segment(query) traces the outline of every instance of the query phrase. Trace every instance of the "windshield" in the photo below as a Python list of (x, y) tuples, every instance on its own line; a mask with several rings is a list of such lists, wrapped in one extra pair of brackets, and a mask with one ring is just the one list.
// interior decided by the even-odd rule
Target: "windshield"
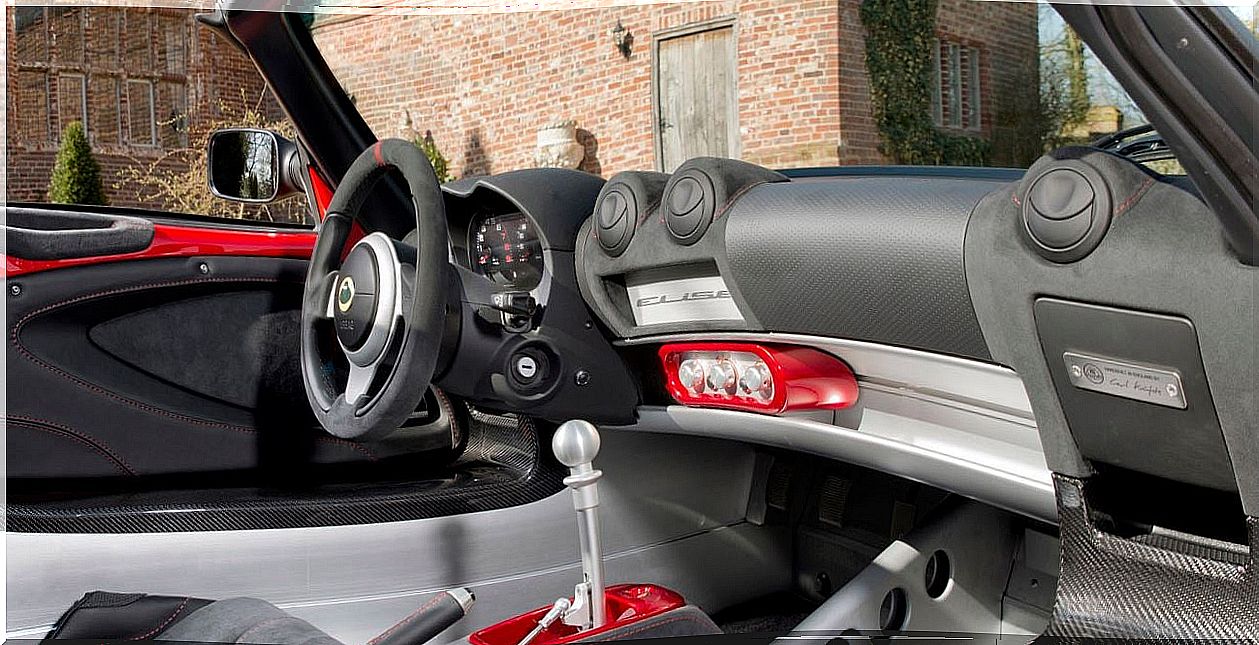
[[(319, 14), (312, 22), (313, 37), (333, 71), (378, 137), (404, 137), (423, 145), (449, 178), (544, 166), (565, 166), (607, 176), (623, 170), (671, 170), (697, 155), (737, 158), (773, 168), (900, 164), (1026, 167), (1048, 149), (1109, 136), (1147, 121), (1131, 100), (1051, 7), (1034, 3), (961, 0), (880, 2), (798, 0), (793, 2), (676, 2), (554, 10), (456, 13), (421, 9), (408, 13)], [(1237, 10), (1253, 26), (1253, 7)]]

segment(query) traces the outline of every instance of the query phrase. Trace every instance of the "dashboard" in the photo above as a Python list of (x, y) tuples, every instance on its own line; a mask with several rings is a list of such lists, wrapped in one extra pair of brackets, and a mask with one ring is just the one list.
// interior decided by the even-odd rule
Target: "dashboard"
[[(798, 447), (814, 436), (811, 452), (887, 469), (889, 453), (901, 454), (897, 475), (927, 477), (941, 486), (1047, 519), (1054, 517), (1048, 470), (1079, 475), (1095, 464), (1170, 477), (1207, 488), (1233, 489), (1228, 447), (1253, 417), (1253, 395), (1243, 395), (1231, 384), (1254, 383), (1257, 368), (1230, 355), (1250, 331), (1231, 303), (1253, 302), (1253, 274), (1226, 249), (1217, 221), (1190, 186), (1108, 154), (1086, 151), (1047, 157), (1027, 171), (962, 169), (831, 169), (821, 174), (777, 172), (734, 160), (692, 159), (672, 173), (622, 172), (609, 179), (539, 169), (447, 184), (452, 244), (478, 286), (463, 296), (488, 314), (464, 323), (464, 344), (491, 344), (482, 365), (459, 370), (458, 392), (549, 419), (586, 418), (602, 423)], [(662, 386), (654, 352), (662, 343), (721, 340), (812, 345), (852, 364), (863, 389), (855, 413), (826, 419), (746, 419), (720, 411), (679, 409)], [(1083, 386), (1062, 356), (1101, 357), (1143, 378), (1166, 378), (1180, 390), (1174, 406), (1157, 405), (1107, 388)], [(532, 314), (523, 333), (499, 325), (493, 302), (522, 300)], [(1068, 254), (1055, 246), (1078, 220), (1083, 234)], [(1161, 452), (1129, 448), (1154, 443), (1172, 447)], [(1136, 441), (1114, 442), (1117, 431)]]

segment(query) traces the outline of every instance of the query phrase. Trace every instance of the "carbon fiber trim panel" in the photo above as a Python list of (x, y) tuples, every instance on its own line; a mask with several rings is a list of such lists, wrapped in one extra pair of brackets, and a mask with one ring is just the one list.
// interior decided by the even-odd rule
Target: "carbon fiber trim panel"
[(725, 246), (732, 278), (753, 313), (766, 329), (878, 342), (987, 360), (992, 360), (971, 303), (963, 263), (963, 247), (969, 214), (982, 197), (1000, 185), (992, 182), (948, 179), (863, 177), (757, 186), (746, 193), (727, 215)]
[(1255, 550), (1259, 543), (1259, 518), (1248, 517), (1249, 552), (1239, 557), (1240, 548), (1209, 548), (1197, 543), (1183, 543), (1163, 535), (1153, 539), (1131, 539), (1108, 534), (1093, 527), (1081, 480), (1055, 474), (1061, 533), (1061, 574), (1054, 611), (1043, 642), (1068, 642), (1086, 638), (1199, 639), (1235, 639), (1249, 643), (1259, 632), (1259, 573), (1255, 561)]
[(562, 490), (563, 469), (545, 452), (536, 427), (528, 417), (499, 416), (472, 410), (468, 411), (468, 443), (461, 457), (453, 464), (411, 480), (385, 483), (329, 485), (310, 490), (289, 491), (249, 488), (114, 495), (80, 500), (8, 505), (7, 531), (29, 533), (148, 533), (295, 528), (380, 523), (448, 516), (517, 506), (540, 500)]

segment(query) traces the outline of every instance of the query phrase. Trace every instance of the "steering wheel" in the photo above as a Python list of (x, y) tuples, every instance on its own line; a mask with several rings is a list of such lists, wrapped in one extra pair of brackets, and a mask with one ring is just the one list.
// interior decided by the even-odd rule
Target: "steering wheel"
[[(362, 153), (353, 163), (336, 190), (316, 242), (305, 283), (301, 321), (301, 369), (308, 400), (322, 427), (336, 437), (360, 440), (380, 438), (401, 426), (420, 404), (435, 373), (443, 337), (447, 299), (448, 232), (441, 188), (429, 161), (414, 144), (396, 139), (380, 141)], [(361, 208), (375, 184), (392, 169), (400, 172), (411, 195), (418, 241), (414, 246), (375, 231), (356, 242), (348, 254), (342, 255)]]

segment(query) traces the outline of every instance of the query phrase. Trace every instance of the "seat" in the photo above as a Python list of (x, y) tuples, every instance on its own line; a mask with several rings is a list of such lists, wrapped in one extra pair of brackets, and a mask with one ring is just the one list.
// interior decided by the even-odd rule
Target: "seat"
[(61, 618), (44, 640), (154, 640), (211, 643), (269, 643), (279, 645), (341, 645), (338, 641), (307, 622), (292, 616), (268, 602), (252, 598), (235, 598), (213, 601), (198, 598), (116, 593), (96, 591), (87, 594), (73, 605)]
[[(287, 645), (343, 645), (305, 620), (294, 617), (268, 602), (253, 598), (233, 598), (215, 601), (195, 598), (93, 591), (77, 601), (59, 620), (44, 640), (152, 640), (176, 642)], [(681, 608), (598, 635), (596, 640), (605, 641), (720, 634), (720, 630), (704, 612), (693, 606)], [(458, 604), (446, 593), (437, 594), (413, 613), (372, 640), (367, 645), (422, 645), (453, 622), (454, 618), (435, 627), (429, 619), (442, 610), (441, 603)], [(450, 606), (449, 611), (458, 611), (461, 617), (463, 610)]]

